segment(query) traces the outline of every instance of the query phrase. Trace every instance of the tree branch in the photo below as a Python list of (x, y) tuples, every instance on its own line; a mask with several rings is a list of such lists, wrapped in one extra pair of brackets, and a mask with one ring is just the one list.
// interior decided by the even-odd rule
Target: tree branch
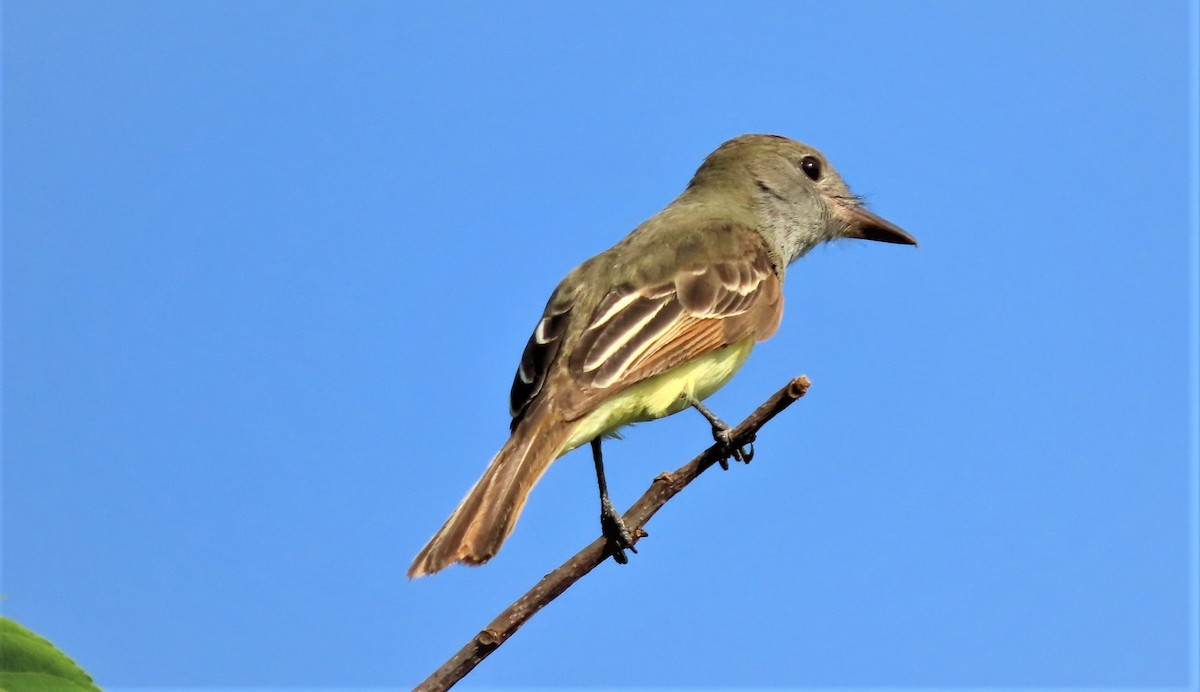
[[(601, 536), (543, 578), (535, 586), (506, 609), (415, 689), (421, 692), (431, 692), (449, 689), (510, 637), (535, 614), (608, 557), (607, 540)], [(706, 470), (726, 456), (721, 446), (715, 444), (674, 472), (665, 472), (656, 477), (647, 491), (623, 516), (624, 523), (630, 528), (635, 544), (646, 534), (642, 527), (664, 504)], [(762, 426), (807, 392), (811, 381), (805, 376), (799, 376), (774, 394), (732, 431), (731, 440), (734, 448), (751, 443)]]

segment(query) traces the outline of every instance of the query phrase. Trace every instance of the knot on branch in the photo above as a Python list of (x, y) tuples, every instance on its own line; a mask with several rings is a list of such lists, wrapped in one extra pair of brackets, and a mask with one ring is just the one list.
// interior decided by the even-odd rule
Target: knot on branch
[(491, 629), (483, 629), (476, 637), (476, 642), (482, 647), (492, 649), (498, 647), (502, 639), (501, 634)]

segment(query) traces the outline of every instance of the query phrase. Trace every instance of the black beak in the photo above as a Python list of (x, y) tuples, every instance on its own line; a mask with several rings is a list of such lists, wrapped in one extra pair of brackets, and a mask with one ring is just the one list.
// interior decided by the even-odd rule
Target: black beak
[(918, 245), (916, 239), (897, 226), (862, 207), (858, 206), (848, 209), (843, 209), (849, 223), (845, 236), (850, 237), (897, 244)]

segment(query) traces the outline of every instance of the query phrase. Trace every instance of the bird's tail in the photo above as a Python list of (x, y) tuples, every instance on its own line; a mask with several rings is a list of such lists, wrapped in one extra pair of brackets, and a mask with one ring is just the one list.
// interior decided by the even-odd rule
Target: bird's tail
[(574, 424), (562, 421), (560, 417), (548, 412), (542, 415), (530, 415), (521, 422), (478, 480), (441, 528), (415, 557), (407, 573), (409, 579), (434, 573), (456, 562), (472, 565), (482, 565), (495, 555), (511, 532), (532, 488), (554, 460), (560, 456)]

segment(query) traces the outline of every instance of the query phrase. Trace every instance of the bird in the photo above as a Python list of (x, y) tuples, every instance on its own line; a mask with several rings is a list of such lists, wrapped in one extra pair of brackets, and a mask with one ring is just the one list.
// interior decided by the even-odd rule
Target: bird
[(852, 238), (915, 246), (918, 242), (904, 230), (867, 209), (818, 149), (798, 141), (774, 134), (745, 134), (724, 142), (705, 158), (680, 196), (609, 249), (583, 262), (565, 276), (551, 295), (523, 351), (510, 393), (511, 435), (443, 525), (415, 557), (407, 574), (410, 579), (438, 572), (452, 564), (481, 565), (494, 557), (513, 529), (531, 491), (553, 461), (577, 447), (590, 443), (600, 495), (602, 531), (616, 562), (627, 563), (626, 549), (635, 552), (630, 534), (608, 497), (601, 444), (625, 425), (661, 418), (693, 407), (709, 421), (714, 439), (725, 447), (726, 457), (748, 462), (754, 448), (735, 448), (730, 442), (730, 428), (701, 402), (732, 379), (756, 345), (774, 334), (782, 318), (784, 280), (789, 266), (822, 242)]

